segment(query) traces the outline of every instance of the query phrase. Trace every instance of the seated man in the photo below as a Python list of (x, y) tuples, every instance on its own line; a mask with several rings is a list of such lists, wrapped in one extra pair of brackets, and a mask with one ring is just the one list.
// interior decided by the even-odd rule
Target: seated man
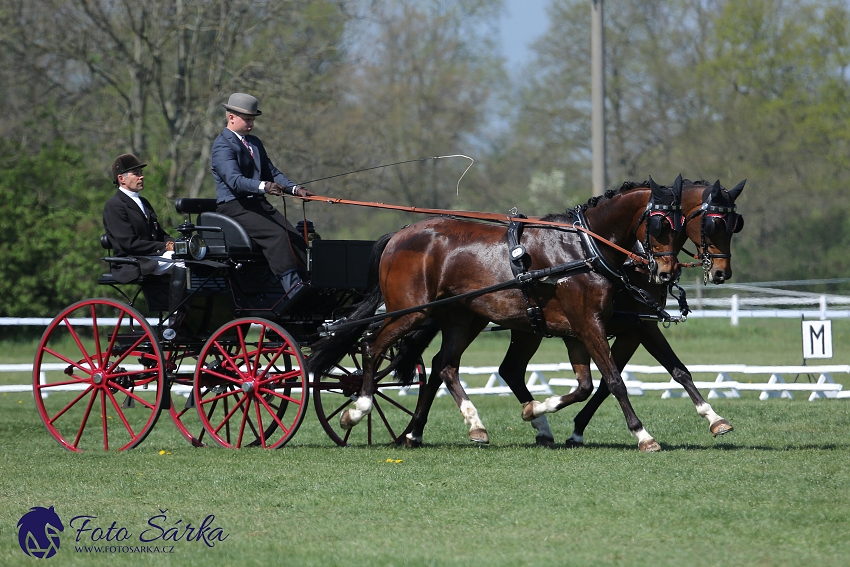
[(265, 195), (309, 196), (313, 194), (290, 180), (271, 162), (260, 139), (251, 135), (255, 118), (262, 114), (258, 109), (258, 99), (248, 94), (234, 93), (223, 106), (226, 110), (226, 127), (213, 143), (211, 151), (211, 169), (216, 184), (217, 212), (231, 217), (239, 223), (262, 250), (272, 272), (281, 282), (286, 298), (286, 305), (291, 305), (307, 288), (301, 277), (306, 269), (306, 244), (303, 238), (279, 211), (268, 202)]
[(174, 240), (159, 225), (155, 211), (149, 202), (138, 194), (144, 187), (143, 168), (147, 165), (131, 154), (122, 154), (112, 163), (112, 180), (118, 187), (116, 192), (105, 204), (103, 214), (103, 225), (116, 257), (135, 257), (139, 265), (129, 263), (112, 264), (111, 272), (115, 280), (121, 283), (129, 282), (143, 275), (155, 275), (172, 274), (169, 289), (169, 311), (172, 316), (169, 321), (169, 328), (175, 327), (188, 309), (181, 306), (186, 282), (186, 271), (183, 263), (170, 260), (174, 250)]

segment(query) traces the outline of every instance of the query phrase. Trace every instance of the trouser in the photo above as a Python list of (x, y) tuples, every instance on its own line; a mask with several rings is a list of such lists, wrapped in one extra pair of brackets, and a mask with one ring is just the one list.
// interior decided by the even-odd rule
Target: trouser
[(265, 197), (260, 195), (250, 198), (244, 198), (217, 204), (217, 213), (226, 215), (237, 221), (262, 250), (273, 274), (278, 277), (291, 272), (306, 273), (306, 244), (303, 238), (281, 213), (271, 205)]

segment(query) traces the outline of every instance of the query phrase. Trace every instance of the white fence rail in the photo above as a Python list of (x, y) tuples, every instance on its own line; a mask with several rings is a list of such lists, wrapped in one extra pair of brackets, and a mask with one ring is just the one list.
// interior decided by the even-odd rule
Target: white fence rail
[[(778, 397), (793, 399), (793, 392), (810, 392), (809, 401), (820, 399), (850, 399), (850, 391), (842, 391), (842, 385), (834, 382), (832, 374), (850, 374), (850, 365), (788, 366), (751, 366), (736, 364), (723, 365), (693, 365), (688, 367), (692, 374), (714, 374), (714, 381), (701, 381), (695, 378), (695, 385), (702, 391), (709, 390), (707, 398), (740, 398), (740, 391), (758, 391), (762, 400)], [(660, 366), (627, 365), (622, 373), (629, 395), (642, 395), (650, 391), (662, 391), (662, 399), (686, 396), (683, 387), (674, 381), (639, 381), (637, 375), (669, 375), (666, 369)], [(526, 385), (533, 395), (554, 395), (553, 387), (577, 388), (578, 382), (574, 377), (562, 377), (565, 372), (573, 375), (571, 367), (568, 363), (529, 365), (527, 370), (531, 373)], [(461, 380), (468, 394), (506, 395), (512, 393), (499, 375), (497, 367), (460, 367)], [(490, 375), (484, 387), (468, 388), (463, 376)], [(766, 381), (753, 382), (749, 377), (766, 376)], [(448, 395), (447, 390), (443, 384), (438, 395)], [(733, 380), (732, 376), (742, 375), (742, 380)], [(594, 390), (599, 384), (599, 380), (594, 380)], [(598, 373), (596, 366), (592, 364), (592, 370)]]
[[(693, 365), (689, 367), (692, 375), (709, 374), (715, 378), (709, 381), (695, 379), (695, 385), (703, 392), (708, 390), (708, 399), (727, 398), (740, 398), (740, 391), (760, 391), (759, 399), (764, 400), (778, 397), (792, 399), (794, 392), (809, 392), (809, 401), (820, 399), (850, 399), (850, 390), (846, 391), (831, 378), (835, 374), (850, 374), (850, 365), (786, 366), (751, 366), (736, 364), (721, 365)], [(660, 391), (662, 399), (681, 397), (685, 395), (682, 386), (674, 381), (641, 381), (636, 378), (640, 375), (668, 375), (667, 370), (660, 366), (627, 365), (622, 373), (629, 395), (642, 395), (651, 391)], [(555, 393), (553, 387), (576, 388), (577, 382), (568, 363), (529, 365), (527, 385), (533, 395), (551, 395)], [(461, 381), (469, 395), (506, 395), (512, 393), (499, 375), (497, 367), (460, 367)], [(0, 372), (32, 372), (32, 364), (0, 364)], [(0, 385), (0, 392), (32, 392), (31, 384)], [(489, 375), (485, 386), (469, 388), (464, 377)], [(66, 364), (44, 364), (40, 378), (43, 384), (46, 379), (46, 372), (61, 372), (66, 368)], [(185, 386), (173, 386), (172, 391), (186, 394), (190, 388)], [(82, 389), (82, 385), (69, 385), (58, 389)], [(126, 365), (127, 370), (140, 370), (141, 366)], [(437, 395), (448, 395), (444, 384)], [(752, 381), (756, 377), (765, 377), (766, 381)], [(182, 370), (189, 373), (194, 370), (187, 367)], [(592, 369), (598, 374), (598, 369), (592, 364)], [(598, 380), (594, 380), (594, 387), (598, 387)], [(740, 379), (732, 380), (740, 375)]]

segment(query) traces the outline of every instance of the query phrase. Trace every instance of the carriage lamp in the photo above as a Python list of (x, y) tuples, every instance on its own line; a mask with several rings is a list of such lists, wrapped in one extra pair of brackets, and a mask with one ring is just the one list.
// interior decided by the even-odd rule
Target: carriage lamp
[(191, 257), (196, 260), (200, 260), (205, 257), (208, 249), (205, 241), (199, 234), (195, 234), (190, 237), (188, 244), (188, 252)]
[(184, 236), (174, 242), (174, 251), (176, 257), (190, 257), (195, 260), (200, 260), (205, 257), (208, 249), (204, 240), (199, 234), (194, 234), (188, 237)]

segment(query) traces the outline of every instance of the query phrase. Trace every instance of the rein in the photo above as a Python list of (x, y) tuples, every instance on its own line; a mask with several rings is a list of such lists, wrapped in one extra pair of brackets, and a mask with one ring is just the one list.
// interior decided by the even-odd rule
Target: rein
[(373, 202), (367, 202), (328, 197), (316, 195), (312, 196), (298, 197), (305, 200), (326, 202), (332, 204), (344, 204), (425, 214), (441, 215), (478, 220), (497, 221), (509, 223), (513, 221), (531, 224), (557, 227), (580, 231), (595, 239), (624, 254), (634, 262), (643, 265), (649, 265), (649, 260), (610, 241), (575, 223), (571, 224), (547, 221), (532, 217), (526, 219), (504, 214), (472, 211), (460, 211), (414, 207)]

